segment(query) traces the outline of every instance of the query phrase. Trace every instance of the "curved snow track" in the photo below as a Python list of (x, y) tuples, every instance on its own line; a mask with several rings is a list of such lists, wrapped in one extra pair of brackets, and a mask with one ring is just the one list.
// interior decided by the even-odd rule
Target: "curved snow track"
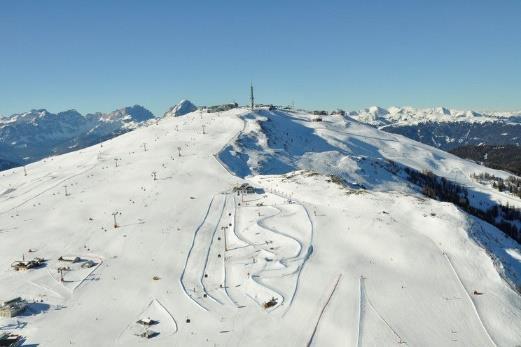
[[(304, 206), (294, 203), (290, 203), (278, 196), (270, 194), (242, 196), (240, 203), (232, 194), (219, 194), (213, 198), (203, 221), (196, 231), (181, 277), (180, 283), (186, 295), (200, 307), (207, 311), (220, 311), (225, 307), (238, 308), (254, 304), (271, 312), (288, 303), (285, 307), (286, 311), (290, 308), (298, 286), (298, 278), (304, 262), (308, 259), (311, 247), (312, 226)], [(271, 300), (272, 304), (265, 306)]]

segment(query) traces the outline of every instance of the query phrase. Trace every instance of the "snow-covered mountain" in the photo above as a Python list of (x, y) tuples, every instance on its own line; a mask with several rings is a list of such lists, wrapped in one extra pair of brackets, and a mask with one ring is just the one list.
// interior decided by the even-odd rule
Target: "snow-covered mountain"
[[(158, 346), (384, 346), (402, 344), (417, 346), (514, 346), (521, 341), (521, 296), (514, 290), (521, 282), (521, 246), (498, 228), (476, 217), (480, 209), (502, 205), (521, 208), (521, 199), (472, 178), (471, 173), (485, 173), (506, 179), (508, 173), (489, 169), (428, 146), (339, 115), (325, 117), (322, 121), (310, 114), (238, 108), (218, 113), (189, 113), (182, 117), (164, 117), (152, 126), (144, 126), (98, 145), (47, 159), (0, 173), (0, 301), (19, 296), (28, 300), (29, 310), (19, 318), (0, 318), (0, 329), (24, 335), (29, 344), (44, 346), (136, 346), (147, 344)], [(16, 273), (10, 266), (23, 259), (47, 258), (46, 266)], [(433, 192), (418, 183), (418, 177), (442, 184), (439, 200), (428, 198)], [(452, 202), (440, 201), (451, 194), (459, 198)], [(81, 258), (73, 263), (58, 260), (65, 259)]]
[(180, 116), (193, 112), (197, 110), (197, 106), (196, 106), (191, 102), (188, 100), (184, 99), (174, 106), (170, 107), (164, 115), (164, 117), (176, 116)]
[(506, 112), (480, 113), (472, 111), (451, 110), (443, 107), (422, 109), (407, 107), (392, 107), (388, 109), (374, 106), (363, 110), (350, 112), (349, 116), (357, 120), (389, 132), (400, 134), (421, 142), (446, 150), (467, 145), (489, 144), (494, 145), (521, 145), (521, 112)]
[(349, 112), (349, 116), (359, 121), (378, 127), (389, 125), (415, 125), (421, 123), (433, 122), (440, 123), (455, 123), (459, 122), (474, 123), (479, 123), (501, 121), (510, 122), (516, 124), (521, 123), (521, 112), (504, 112), (480, 113), (469, 110), (458, 110), (448, 109), (444, 107), (428, 108), (423, 109), (411, 107), (391, 107), (387, 109), (377, 106), (373, 106), (362, 110)]
[(152, 113), (141, 106), (136, 106), (122, 108), (110, 113), (100, 113), (88, 114), (84, 116), (75, 110), (71, 110), (54, 114), (42, 109), (0, 118), (0, 158), (6, 162), (25, 164), (51, 155), (64, 153), (94, 144), (132, 130), (154, 117)]

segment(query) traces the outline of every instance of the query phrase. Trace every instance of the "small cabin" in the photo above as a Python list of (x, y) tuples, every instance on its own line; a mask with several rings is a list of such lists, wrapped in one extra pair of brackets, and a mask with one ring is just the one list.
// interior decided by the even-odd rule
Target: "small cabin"
[(234, 188), (234, 192), (237, 192), (241, 194), (254, 194), (256, 190), (255, 189), (254, 187), (247, 183), (243, 183), (243, 184), (239, 186)]
[(332, 110), (331, 115), (336, 115), (345, 116), (346, 114), (347, 113), (343, 110), (341, 109), (337, 109), (333, 111)]
[(88, 260), (84, 262), (81, 266), (81, 268), (91, 268), (97, 265), (97, 263), (92, 260)]
[(15, 317), (25, 310), (27, 306), (27, 302), (20, 297), (19, 297), (6, 301), (4, 301), (0, 306), (0, 317), (9, 318)]
[(148, 317), (149, 318), (143, 318), (137, 321), (136, 323), (143, 326), (150, 326), (155, 325), (159, 323), (157, 320), (154, 320)]
[(277, 299), (273, 297), (272, 296), (271, 300), (270, 300), (266, 302), (262, 304), (264, 305), (262, 305), (264, 309), (269, 309), (267, 308), (273, 307), (277, 305)]
[(18, 271), (22, 271), (40, 267), (43, 266), (46, 261), (45, 259), (36, 257), (32, 260), (28, 260), (16, 261), (11, 264), (11, 266), (14, 270)]
[(153, 331), (146, 329), (146, 330), (139, 334), (137, 335), (143, 338), (149, 339), (155, 337), (159, 335), (159, 332)]
[(224, 112), (238, 107), (238, 105), (235, 101), (235, 103), (219, 105), (216, 105), (207, 107), (207, 113), (213, 113), (220, 112)]
[(80, 258), (76, 256), (61, 256), (57, 259), (60, 261), (65, 262), (76, 263), (80, 261)]
[(23, 342), (24, 338), (20, 335), (12, 333), (7, 332), (3, 333), (0, 332), (0, 346), (3, 347), (11, 347), (20, 346)]

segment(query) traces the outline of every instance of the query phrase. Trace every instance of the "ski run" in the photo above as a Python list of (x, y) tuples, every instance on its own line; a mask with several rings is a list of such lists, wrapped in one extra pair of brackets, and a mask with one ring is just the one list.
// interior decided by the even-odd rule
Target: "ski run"
[[(339, 346), (521, 346), (521, 298), (514, 288), (521, 286), (521, 253), (519, 244), (493, 226), (470, 215), (453, 204), (427, 198), (402, 176), (386, 169), (386, 160), (421, 171), (428, 170), (470, 189), (473, 204), (501, 203), (521, 207), (520, 199), (472, 180), (470, 174), (485, 172), (504, 178), (509, 174), (480, 166), (398, 135), (387, 133), (338, 114), (321, 119), (306, 113), (237, 108), (225, 112), (205, 113), (197, 111), (178, 117), (169, 116), (92, 147), (46, 159), (0, 173), (0, 303), (19, 297), (26, 301), (26, 310), (13, 317), (0, 317), (0, 337), (5, 331), (23, 336), (28, 346)], [(38, 267), (17, 271), (12, 267), (36, 258), (47, 260)]]

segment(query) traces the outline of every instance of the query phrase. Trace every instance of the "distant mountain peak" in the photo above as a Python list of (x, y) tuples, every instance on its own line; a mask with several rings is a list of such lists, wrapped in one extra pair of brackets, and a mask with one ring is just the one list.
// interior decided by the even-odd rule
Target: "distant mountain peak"
[(130, 106), (124, 107), (109, 113), (105, 114), (103, 118), (112, 120), (117, 119), (122, 119), (128, 116), (132, 120), (136, 122), (142, 122), (154, 118), (154, 115), (147, 109), (140, 105)]
[(193, 103), (186, 99), (184, 99), (174, 106), (170, 107), (166, 113), (165, 111), (164, 117), (175, 116), (173, 117), (180, 116), (193, 112), (197, 110), (197, 105), (196, 107)]
[(369, 106), (368, 112), (373, 114), (377, 116), (381, 116), (388, 115), (390, 112), (386, 109), (379, 106), (371, 106), (370, 108)]
[(437, 113), (445, 115), (451, 115), (451, 111), (448, 109), (444, 107), (436, 107), (435, 110)]

